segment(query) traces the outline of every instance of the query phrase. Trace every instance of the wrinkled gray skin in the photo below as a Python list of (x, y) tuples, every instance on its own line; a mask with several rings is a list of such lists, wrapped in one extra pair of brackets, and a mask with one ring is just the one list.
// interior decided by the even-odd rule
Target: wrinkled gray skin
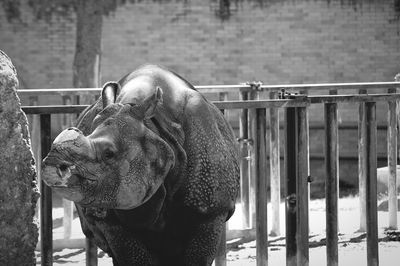
[(212, 265), (224, 223), (232, 215), (239, 186), (239, 173), (236, 146), (232, 130), (219, 110), (209, 102), (186, 81), (177, 75), (161, 67), (149, 65), (132, 72), (116, 83), (110, 82), (104, 86), (100, 99), (81, 114), (76, 127), (65, 130), (55, 139), (50, 152), (43, 162), (43, 179), (53, 190), (76, 203), (84, 234), (95, 239), (96, 244), (113, 258), (114, 265)]

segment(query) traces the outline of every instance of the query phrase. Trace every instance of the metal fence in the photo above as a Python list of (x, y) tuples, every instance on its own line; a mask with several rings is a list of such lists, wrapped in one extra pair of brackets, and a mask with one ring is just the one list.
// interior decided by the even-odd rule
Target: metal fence
[[(267, 190), (267, 158), (270, 164), (272, 219), (271, 234), (280, 235), (279, 221), (280, 189), (279, 118), (279, 108), (284, 109), (284, 150), (286, 221), (286, 257), (287, 265), (308, 265), (309, 257), (308, 240), (309, 234), (308, 212), (310, 171), (309, 160), (309, 135), (308, 108), (314, 104), (324, 104), (325, 146), (325, 155), (326, 236), (328, 265), (338, 265), (338, 166), (339, 162), (338, 149), (338, 103), (354, 103), (359, 105), (358, 137), (360, 215), (360, 230), (367, 231), (367, 253), (368, 265), (378, 265), (377, 183), (376, 124), (376, 102), (388, 102), (388, 158), (389, 180), (388, 184), (389, 206), (389, 227), (397, 230), (397, 193), (396, 176), (398, 121), (397, 102), (400, 98), (400, 94), (396, 92), (396, 88), (400, 88), (400, 82), (383, 82), (379, 83), (310, 84), (306, 85), (263, 85), (255, 83), (243, 85), (225, 86), (199, 86), (195, 88), (204, 93), (220, 93), (220, 100), (213, 103), (222, 110), (240, 109), (239, 126), (239, 138), (241, 158), (241, 200), (243, 219), (243, 225), (248, 229), (238, 230), (228, 230), (223, 236), (216, 260), (216, 265), (226, 265), (226, 238), (256, 235), (257, 265), (268, 265)], [(41, 159), (48, 153), (51, 143), (51, 114), (78, 114), (87, 106), (67, 104), (60, 106), (23, 106), (24, 113), (40, 116), (32, 126), (40, 135)], [(42, 183), (40, 204), (41, 208), (40, 230), (42, 265), (52, 265), (53, 240), (52, 235), (52, 212), (51, 189)], [(101, 89), (67, 89), (19, 90), (20, 95), (38, 96), (45, 95), (60, 95), (99, 94)], [(87, 265), (97, 265), (97, 249), (90, 240), (86, 240), (87, 253)], [(239, 101), (227, 101), (227, 92), (240, 94)], [(66, 246), (82, 245), (85, 241), (81, 240), (77, 242), (65, 241), (60, 244)], [(309, 91), (330, 91), (324, 95), (308, 95)], [(258, 94), (262, 91), (269, 93), (269, 99), (259, 99)], [(369, 94), (368, 89), (380, 89), (381, 94)], [(338, 95), (337, 90), (346, 91), (345, 95)], [(346, 93), (357, 90), (358, 94)], [(268, 152), (266, 142), (270, 142)], [(270, 114), (267, 122), (267, 110)]]

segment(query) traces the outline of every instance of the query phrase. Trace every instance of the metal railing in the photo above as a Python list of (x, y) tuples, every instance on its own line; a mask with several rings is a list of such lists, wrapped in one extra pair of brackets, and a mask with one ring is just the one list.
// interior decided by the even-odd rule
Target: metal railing
[[(389, 182), (388, 186), (389, 202), (389, 227), (397, 228), (396, 168), (397, 154), (397, 135), (398, 115), (396, 109), (400, 94), (396, 93), (396, 88), (400, 88), (400, 82), (383, 82), (377, 83), (309, 84), (305, 85), (265, 85), (197, 86), (198, 91), (206, 93), (218, 92), (222, 100), (213, 103), (221, 110), (241, 109), (239, 137), (241, 156), (241, 199), (244, 225), (250, 229), (235, 231), (228, 230), (225, 237), (229, 238), (253, 234), (255, 230), (257, 251), (257, 265), (267, 265), (268, 259), (267, 202), (267, 173), (266, 164), (268, 155), (266, 147), (267, 133), (267, 109), (269, 109), (269, 151), (271, 186), (271, 201), (273, 216), (272, 229), (275, 234), (280, 234), (279, 223), (280, 186), (279, 145), (279, 108), (284, 108), (285, 139), (286, 231), (286, 255), (287, 265), (308, 265), (309, 252), (308, 243), (309, 162), (309, 134), (308, 107), (313, 104), (324, 104), (325, 139), (326, 207), (326, 236), (328, 265), (338, 265), (338, 220), (338, 128), (337, 103), (359, 103), (359, 184), (361, 213), (359, 229), (367, 231), (367, 253), (369, 265), (378, 265), (376, 170), (376, 101), (388, 102), (388, 142)], [(51, 145), (50, 130), (50, 114), (71, 113), (79, 113), (87, 106), (77, 105), (65, 105), (63, 106), (26, 106), (22, 108), (28, 114), (40, 115), (41, 149), (42, 157), (46, 155)], [(41, 241), (42, 265), (52, 265), (52, 235), (51, 190), (42, 183), (41, 190)], [(78, 95), (82, 93), (99, 94), (100, 89), (52, 89), (50, 90), (20, 90), (18, 94), (31, 96), (48, 95)], [(226, 265), (226, 242), (222, 240), (215, 265)], [(88, 265), (95, 265), (95, 250), (92, 246), (87, 253)], [(226, 92), (239, 92), (240, 101), (227, 101)], [(270, 91), (270, 100), (257, 100), (259, 91)], [(358, 90), (359, 94), (337, 95), (337, 90)], [(314, 91), (329, 90), (329, 95), (306, 95), (310, 90)], [(282, 93), (280, 100), (277, 96), (282, 88), (286, 91), (297, 91), (303, 94), (295, 95)], [(385, 89), (387, 93), (367, 94), (367, 89)], [(364, 223), (368, 218), (369, 224)]]

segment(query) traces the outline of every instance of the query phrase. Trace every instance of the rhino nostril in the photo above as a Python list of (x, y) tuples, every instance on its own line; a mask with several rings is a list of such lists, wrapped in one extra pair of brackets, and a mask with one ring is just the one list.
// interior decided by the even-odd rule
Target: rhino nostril
[(72, 170), (76, 167), (74, 166), (69, 166), (65, 164), (61, 164), (57, 167), (56, 171), (57, 175), (61, 178), (63, 179), (68, 178), (71, 176), (71, 170)]
[(64, 172), (65, 171), (68, 169), (68, 166), (64, 164), (63, 164), (58, 167), (60, 171)]

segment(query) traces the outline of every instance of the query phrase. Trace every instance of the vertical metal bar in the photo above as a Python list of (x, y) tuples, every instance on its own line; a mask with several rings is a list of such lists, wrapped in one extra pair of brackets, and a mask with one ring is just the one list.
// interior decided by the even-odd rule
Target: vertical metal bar
[[(396, 163), (399, 158), (400, 154), (400, 138), (399, 140), (400, 134), (400, 104), (399, 100), (396, 100), (396, 115), (395, 113), (397, 124), (397, 148), (396, 150), (397, 152)], [(397, 168), (396, 171), (396, 179), (395, 190), (397, 194), (397, 188), (400, 186), (399, 181), (397, 174)], [(398, 204), (397, 200), (394, 206), (390, 209), (395, 210), (392, 212), (397, 212), (399, 207)], [(400, 82), (400, 73), (397, 73), (393, 81)], [(397, 94), (399, 87), (394, 90)], [(397, 231), (399, 228), (400, 227), (396, 227)]]
[[(35, 166), (37, 174), (37, 180), (40, 190), (41, 184), (41, 153), (40, 126), (40, 116), (38, 115), (32, 115), (31, 130), (31, 146), (32, 150), (35, 160)], [(38, 104), (38, 97), (33, 97), (33, 96), (29, 98), (30, 100), (30, 106), (37, 106)], [(40, 213), (40, 201), (37, 201), (37, 206), (35, 210), (35, 216), (39, 221)]]
[(330, 266), (338, 266), (338, 166), (339, 155), (338, 150), (338, 126), (337, 107), (337, 103), (329, 103), (324, 105), (325, 121), (325, 171), (326, 177), (325, 186), (326, 208), (326, 221), (327, 265)]
[[(240, 176), (241, 184), (240, 186), (242, 214), (243, 219), (242, 224), (244, 228), (250, 227), (250, 204), (249, 167), (249, 162), (248, 158), (249, 154), (248, 145), (248, 110), (246, 109), (242, 109), (240, 114), (239, 121), (239, 138), (243, 141), (240, 141), (240, 150), (241, 154), (240, 163)], [(241, 91), (239, 96), (240, 100), (244, 101), (248, 100), (248, 92)]]
[(256, 109), (256, 118), (257, 124), (256, 133), (254, 141), (256, 151), (255, 152), (256, 185), (255, 189), (256, 193), (256, 248), (257, 266), (263, 266), (268, 265), (268, 245), (267, 212), (267, 191), (268, 187), (267, 180), (266, 157), (266, 110), (263, 108), (259, 109)]
[(297, 134), (297, 151), (296, 155), (297, 161), (296, 189), (297, 199), (297, 230), (296, 234), (297, 246), (297, 266), (309, 266), (309, 243), (308, 239), (309, 235), (308, 210), (308, 159), (307, 122), (307, 107), (297, 107), (297, 114), (298, 129)]
[[(250, 152), (250, 165), (249, 169), (250, 185), (250, 208), (251, 228), (255, 228), (256, 221), (255, 204), (256, 206), (255, 197), (255, 188), (256, 184), (255, 183), (256, 178), (255, 171), (256, 173), (255, 166), (255, 161), (254, 157), (256, 149), (257, 148), (254, 143), (249, 147), (251, 147)], [(254, 141), (257, 128), (256, 130), (256, 109), (253, 108), (248, 110), (248, 114), (249, 116), (248, 120), (249, 124), (248, 133), (250, 138)], [(250, 92), (249, 93), (249, 100), (254, 100), (258, 98), (258, 94), (256, 91), (252, 91)]]
[[(228, 93), (226, 92), (220, 92), (219, 95), (219, 101), (227, 101), (228, 99)], [(221, 110), (221, 111), (227, 118), (228, 120), (228, 115), (227, 110)]]
[[(310, 136), (309, 129), (309, 114), (308, 107), (305, 116), (307, 117), (305, 118), (306, 122), (306, 132), (305, 132), (307, 140), (307, 153), (305, 157), (307, 158), (307, 166), (308, 172), (307, 177), (310, 177), (310, 156), (310, 147), (309, 142), (310, 144), (309, 137)], [(308, 181), (308, 201), (309, 203), (311, 198), (310, 191), (310, 185), (311, 183), (309, 179)], [(305, 96), (309, 94), (309, 93), (308, 89), (304, 88), (306, 89), (300, 90), (300, 94)]]
[[(74, 119), (74, 114), (62, 114), (62, 128), (63, 130), (73, 125)], [(72, 100), (70, 96), (63, 96), (63, 105), (69, 105), (73, 104)]]
[(96, 266), (98, 265), (97, 254), (97, 247), (95, 243), (93, 238), (86, 238), (86, 266)]
[(286, 234), (286, 266), (293, 266), (297, 265), (296, 260), (297, 247), (296, 236), (297, 229), (296, 214), (296, 183), (297, 161), (297, 157), (296, 159), (298, 145), (297, 144), (297, 136), (298, 129), (297, 116), (297, 112), (296, 108), (285, 108), (285, 147), (284, 152), (285, 176), (286, 196), (285, 200)]
[[(359, 108), (358, 131), (358, 141), (359, 139), (358, 148), (358, 165), (359, 187), (360, 214), (360, 225), (359, 232), (366, 232), (366, 175), (365, 171), (366, 165), (366, 158), (364, 157), (366, 145), (365, 134), (366, 130), (365, 125), (366, 127), (365, 116), (365, 103), (359, 103)], [(359, 94), (365, 94), (368, 92), (364, 89), (359, 90)]]
[[(40, 200), (41, 210), (40, 224), (41, 238), (41, 266), (51, 266), (53, 263), (52, 252), (53, 254), (53, 250), (52, 223), (52, 192), (50, 187), (48, 187), (42, 180), (41, 185), (41, 196)], [(50, 150), (51, 144), (51, 118), (50, 114), (41, 114), (40, 117), (41, 148), (41, 157), (43, 158), (47, 155)]]
[(365, 170), (366, 176), (366, 211), (368, 223), (367, 224), (367, 256), (368, 266), (375, 266), (379, 265), (378, 250), (378, 235), (377, 212), (377, 168), (376, 145), (376, 104), (375, 102), (367, 102), (365, 105), (365, 116), (366, 130), (365, 135), (366, 139), (365, 152), (366, 166)]
[[(271, 197), (272, 221), (271, 236), (276, 236), (280, 235), (280, 190), (281, 192), (280, 183), (280, 167), (279, 132), (279, 108), (269, 108), (270, 118), (270, 132), (269, 136), (270, 144), (270, 168), (271, 190)], [(270, 99), (277, 98), (277, 92), (270, 92)]]
[(70, 239), (71, 237), (72, 232), (73, 212), (73, 202), (65, 199), (62, 200), (63, 205), (63, 209), (64, 213), (63, 220), (64, 235), (64, 239)]
[[(397, 230), (397, 212), (398, 208), (397, 193), (397, 175), (396, 171), (397, 157), (397, 121), (396, 117), (397, 101), (388, 101), (388, 131), (387, 140), (388, 162), (388, 169), (389, 173), (388, 178), (388, 206), (389, 222), (388, 226), (390, 229)], [(389, 89), (388, 92), (391, 93), (396, 93), (396, 89)]]
[[(215, 266), (225, 266), (227, 265), (226, 256), (226, 223), (224, 223), (219, 243), (215, 260)], [(220, 101), (225, 101), (229, 98), (227, 98), (228, 94), (226, 93), (220, 93), (219, 96)], [(228, 114), (224, 111), (226, 110), (221, 109), (221, 111), (226, 117), (227, 115)]]
[(222, 231), (219, 245), (217, 250), (217, 254), (215, 260), (215, 266), (225, 266), (227, 265), (226, 254), (226, 224), (225, 222)]
[[(62, 200), (64, 213), (63, 220), (64, 235), (64, 239), (70, 239), (71, 237), (72, 232), (73, 212), (73, 202), (63, 198)], [(62, 128), (63, 130), (73, 125), (73, 114), (62, 114)], [(70, 105), (72, 104), (71, 97), (69, 96), (64, 96), (62, 97), (63, 101), (63, 105)]]

